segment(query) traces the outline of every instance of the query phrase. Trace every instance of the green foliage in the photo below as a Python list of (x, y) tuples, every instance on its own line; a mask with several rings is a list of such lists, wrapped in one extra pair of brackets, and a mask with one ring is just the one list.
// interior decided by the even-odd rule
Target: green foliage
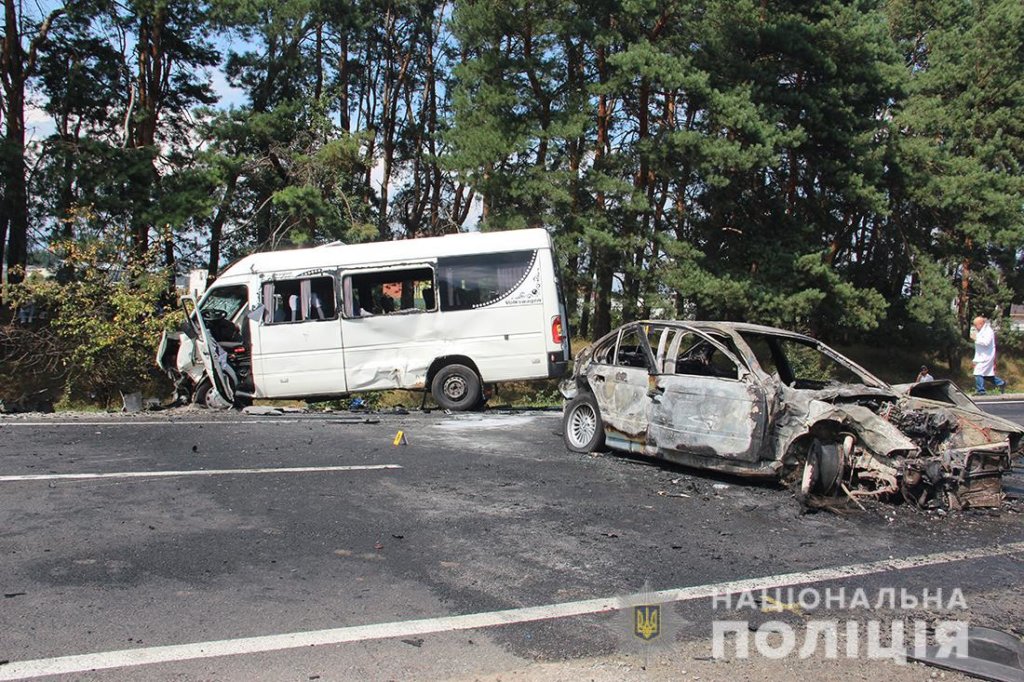
[(95, 400), (106, 403), (119, 394), (137, 391), (152, 380), (153, 356), (166, 322), (159, 303), (164, 289), (164, 276), (152, 268), (153, 257), (124, 259), (101, 242), (79, 244), (67, 242), (55, 246), (69, 275), (68, 282), (55, 279), (30, 278), (8, 292), (7, 299), (15, 309), (31, 304), (46, 316), (45, 326), (38, 332), (48, 337), (48, 343), (39, 349), (58, 370), (63, 398), (70, 401)]
[[(831, 341), (905, 344), (955, 363), (974, 313), (997, 317), (1024, 294), (1024, 7), (1019, 0), (812, 0), (596, 0), (320, 3), (309, 0), (219, 0), (208, 2), (132, 0), (126, 3), (65, 3), (37, 57), (32, 96), (52, 119), (54, 134), (19, 151), (15, 134), (0, 147), (13, 178), (29, 167), (29, 209), (36, 262), (53, 263), (64, 283), (75, 269), (41, 247), (51, 239), (114, 242), (109, 225), (131, 225), (136, 246), (155, 236), (163, 240), (163, 263), (179, 272), (262, 250), (337, 240), (353, 242), (479, 229), (547, 228), (556, 240), (572, 328), (594, 338), (618, 322), (654, 314), (756, 321), (810, 331)], [(214, 109), (208, 87), (214, 68), (234, 88), (231, 100)], [(11, 180), (0, 187), (7, 217), (21, 194)]]
[[(938, 262), (948, 280), (957, 286), (956, 310), (949, 311), (941, 328), (957, 327), (961, 338), (966, 337), (968, 321), (977, 313), (991, 316), (1024, 293), (1012, 275), (1024, 237), (1024, 123), (1021, 115), (1024, 105), (1024, 9), (1018, 1), (992, 0), (978, 3), (934, 2), (919, 6), (895, 1), (890, 8), (893, 26), (912, 71), (908, 94), (895, 121), (906, 134), (896, 147), (898, 189), (908, 200), (900, 202), (892, 223), (918, 247), (921, 259)], [(935, 283), (935, 275), (926, 264), (918, 275)], [(923, 287), (914, 295), (927, 296)], [(918, 305), (907, 308), (920, 313)]]

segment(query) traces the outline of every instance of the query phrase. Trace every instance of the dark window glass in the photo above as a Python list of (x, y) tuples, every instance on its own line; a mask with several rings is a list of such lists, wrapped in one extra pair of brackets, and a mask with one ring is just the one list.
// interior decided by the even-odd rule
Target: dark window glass
[(537, 256), (536, 251), (512, 252), (443, 258), (438, 260), (438, 283), (440, 310), (445, 311), (467, 310), (492, 304), (507, 296), (523, 283)]
[(429, 312), (437, 309), (434, 291), (433, 270), (427, 267), (360, 273), (346, 276), (344, 284), (344, 308), (346, 317), (364, 317), (383, 315)]
[(334, 278), (329, 276), (314, 277), (290, 280), (277, 280), (263, 283), (264, 323), (274, 324), (335, 319), (337, 315), (337, 309)]
[(320, 277), (310, 279), (310, 295), (306, 312), (307, 319), (334, 319), (337, 315), (335, 289), (335, 281), (333, 277)]

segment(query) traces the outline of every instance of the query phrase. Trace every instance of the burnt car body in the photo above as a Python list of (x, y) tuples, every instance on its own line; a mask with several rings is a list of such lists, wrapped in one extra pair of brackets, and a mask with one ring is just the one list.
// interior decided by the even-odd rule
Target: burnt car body
[(803, 499), (823, 495), (846, 495), (852, 498), (905, 499), (920, 506), (934, 504), (958, 508), (998, 506), (1003, 498), (1001, 478), (1021, 449), (1024, 429), (1015, 423), (986, 414), (948, 380), (893, 387), (821, 342), (805, 335), (758, 325), (721, 322), (642, 321), (624, 325), (596, 342), (578, 356), (572, 376), (560, 384), (566, 403), (563, 416), (566, 447), (574, 452), (591, 452), (603, 447), (665, 459), (683, 465), (737, 475), (779, 480), (793, 487)]

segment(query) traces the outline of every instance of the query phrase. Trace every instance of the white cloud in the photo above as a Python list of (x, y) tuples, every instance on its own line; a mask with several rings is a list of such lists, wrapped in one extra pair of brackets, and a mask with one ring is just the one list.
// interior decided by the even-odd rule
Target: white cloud
[(26, 131), (26, 143), (39, 141), (53, 134), (56, 130), (55, 124), (51, 116), (41, 108), (30, 103), (26, 105), (24, 116), (24, 120)]

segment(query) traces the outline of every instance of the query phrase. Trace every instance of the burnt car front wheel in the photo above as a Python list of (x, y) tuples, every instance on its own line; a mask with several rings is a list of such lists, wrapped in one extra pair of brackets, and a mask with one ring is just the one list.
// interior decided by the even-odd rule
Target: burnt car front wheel
[(563, 419), (563, 431), (565, 445), (569, 451), (580, 453), (588, 453), (603, 449), (605, 442), (604, 427), (596, 401), (590, 393), (583, 393), (572, 399), (565, 407)]

